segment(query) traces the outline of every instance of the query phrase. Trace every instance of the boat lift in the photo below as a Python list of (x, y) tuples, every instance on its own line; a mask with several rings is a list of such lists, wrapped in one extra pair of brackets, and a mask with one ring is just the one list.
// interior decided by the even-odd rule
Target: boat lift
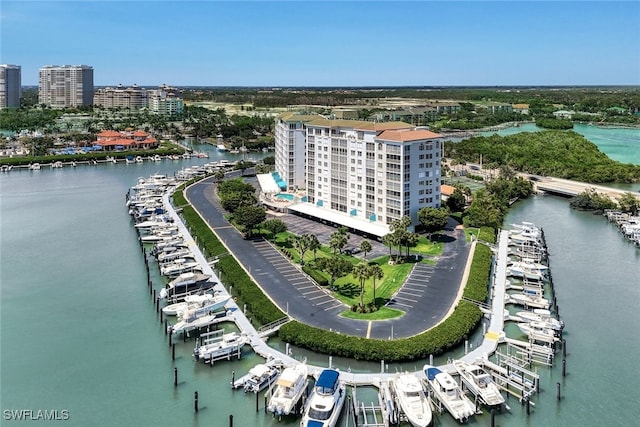
[[(379, 405), (375, 405), (372, 401), (369, 406), (362, 402), (357, 401), (356, 387), (353, 387), (351, 396), (352, 400), (355, 426), (360, 427), (389, 427), (390, 423), (390, 419), (387, 405), (383, 403), (382, 390), (384, 388), (379, 386), (379, 391), (378, 395), (379, 401)], [(391, 397), (390, 392), (386, 397)], [(389, 390), (388, 385), (387, 387), (387, 393)]]
[(498, 364), (494, 363), (488, 360), (483, 360), (479, 362), (491, 375), (498, 386), (508, 393), (518, 398), (521, 402), (525, 400), (530, 400), (531, 395), (538, 392), (539, 384), (539, 375), (523, 367), (521, 360), (515, 357), (496, 352), (498, 359)]

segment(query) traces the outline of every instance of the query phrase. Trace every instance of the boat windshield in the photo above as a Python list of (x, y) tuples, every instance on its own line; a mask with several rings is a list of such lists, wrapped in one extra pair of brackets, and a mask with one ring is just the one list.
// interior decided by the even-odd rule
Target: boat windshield
[(331, 410), (328, 410), (311, 408), (309, 411), (309, 418), (317, 420), (328, 420), (331, 415)]

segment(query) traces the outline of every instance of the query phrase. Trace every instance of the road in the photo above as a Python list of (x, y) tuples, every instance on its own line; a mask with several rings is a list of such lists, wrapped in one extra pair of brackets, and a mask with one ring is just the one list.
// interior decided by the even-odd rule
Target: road
[[(407, 313), (399, 318), (373, 322), (343, 318), (339, 314), (349, 308), (324, 289), (313, 282), (266, 240), (245, 240), (241, 235), (224, 217), (224, 213), (215, 194), (215, 186), (211, 177), (188, 187), (186, 194), (187, 199), (209, 225), (218, 237), (262, 290), (281, 310), (300, 322), (320, 328), (349, 335), (382, 339), (409, 337), (421, 333), (434, 326), (442, 320), (456, 300), (470, 247), (466, 242), (463, 230), (448, 228), (446, 232), (447, 244), (435, 267), (419, 263), (388, 305), (394, 308), (403, 310)], [(289, 215), (278, 217), (286, 222), (291, 221), (301, 226), (301, 218)], [(317, 235), (322, 225), (305, 219)], [(376, 250), (381, 250), (378, 243)]]

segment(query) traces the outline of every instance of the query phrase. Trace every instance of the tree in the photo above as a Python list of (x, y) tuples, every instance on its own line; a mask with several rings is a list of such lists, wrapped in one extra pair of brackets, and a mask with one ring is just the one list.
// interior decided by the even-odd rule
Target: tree
[(249, 238), (252, 236), (253, 230), (257, 225), (265, 221), (266, 215), (266, 211), (262, 206), (250, 205), (241, 205), (236, 210), (233, 215), (235, 221), (245, 229), (245, 237)]
[(221, 169), (216, 169), (213, 174), (215, 181), (218, 185), (223, 182), (223, 181), (225, 177), (225, 172)]
[(348, 260), (344, 258), (338, 256), (334, 256), (330, 258), (322, 258), (316, 261), (316, 265), (320, 270), (324, 271), (330, 275), (330, 284), (332, 288), (337, 279), (346, 275), (351, 272), (353, 268), (353, 264)]
[(359, 281), (360, 287), (360, 305), (361, 309), (364, 309), (364, 285), (365, 281), (371, 277), (371, 270), (369, 265), (365, 262), (361, 262), (354, 266), (352, 273), (355, 279)]
[(264, 164), (258, 164), (254, 167), (256, 174), (262, 174), (269, 173), (271, 170), (271, 166), (263, 163)]
[(465, 226), (472, 227), (476, 227), (487, 226), (497, 228), (501, 226), (504, 216), (503, 207), (497, 197), (489, 192), (485, 189), (481, 189), (476, 192), (474, 196), (474, 200), (465, 212), (464, 221)]
[(417, 246), (420, 236), (416, 233), (407, 233), (405, 236), (405, 245), (407, 250), (406, 255), (408, 259), (409, 256), (409, 248)]
[(395, 236), (391, 233), (389, 233), (382, 237), (382, 243), (389, 248), (389, 255), (390, 259), (392, 255), (392, 247), (395, 246), (396, 242), (395, 241)]
[(373, 279), (373, 298), (372, 302), (375, 306), (376, 302), (376, 280), (381, 280), (384, 276), (384, 272), (380, 266), (381, 265), (375, 264), (369, 265), (370, 269), (371, 276)]
[(266, 220), (260, 225), (260, 228), (267, 230), (271, 235), (273, 237), (280, 233), (284, 232), (288, 229), (286, 223), (279, 219), (272, 219)]
[(310, 248), (312, 238), (312, 234), (303, 234), (294, 237), (293, 242), (294, 247), (297, 249), (300, 255), (300, 264), (304, 266), (304, 255)]
[(632, 193), (626, 192), (618, 199), (618, 204), (622, 212), (629, 213), (635, 217), (640, 209), (640, 202)]
[(451, 195), (447, 198), (446, 203), (447, 208), (452, 212), (459, 212), (463, 211), (466, 204), (466, 199), (464, 194), (461, 189), (456, 187)]
[(366, 259), (366, 254), (372, 250), (372, 246), (370, 242), (366, 240), (363, 240), (360, 245), (360, 249), (363, 253), (363, 260)]
[(333, 254), (336, 255), (338, 251), (342, 251), (347, 244), (349, 239), (349, 235), (347, 233), (347, 229), (344, 227), (340, 227), (338, 230), (331, 234), (330, 238), (329, 245), (333, 250)]
[(240, 170), (241, 171), (241, 175), (244, 175), (244, 171), (249, 168), (251, 167), (250, 163), (243, 160), (239, 160), (241, 161), (237, 161), (235, 165), (235, 168)]
[(423, 207), (418, 212), (418, 218), (420, 222), (425, 229), (427, 233), (431, 234), (445, 227), (448, 221), (449, 216), (449, 212), (448, 208), (444, 207), (437, 208), (427, 207)]
[(314, 256), (314, 260), (316, 260), (316, 253), (319, 248), (320, 250), (321, 245), (320, 242), (315, 234), (310, 234), (309, 241), (309, 250), (313, 252)]

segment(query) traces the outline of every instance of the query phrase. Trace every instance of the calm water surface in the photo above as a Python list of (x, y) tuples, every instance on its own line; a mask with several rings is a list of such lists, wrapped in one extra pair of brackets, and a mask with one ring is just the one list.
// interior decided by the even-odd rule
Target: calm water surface
[[(141, 164), (18, 171), (0, 176), (1, 229), (0, 314), (1, 410), (69, 410), (70, 421), (10, 422), (3, 419), (0, 425), (140, 426), (226, 426), (232, 413), (235, 426), (255, 426), (298, 425), (297, 419), (279, 422), (264, 414), (261, 394), (257, 413), (255, 396), (229, 389), (232, 370), (241, 375), (261, 360), (246, 348), (243, 360), (218, 363), (211, 368), (194, 362), (190, 355), (194, 344), (178, 342), (176, 362), (172, 362), (169, 347), (149, 295), (142, 255), (124, 203), (124, 195), (137, 179), (157, 172), (172, 173), (183, 166), (211, 161), (206, 159)], [(510, 399), (511, 412), (498, 416), (498, 426), (566, 426), (633, 425), (640, 416), (635, 397), (640, 378), (639, 302), (640, 292), (640, 251), (626, 241), (603, 217), (572, 211), (565, 199), (538, 196), (514, 206), (506, 222), (532, 221), (545, 228), (560, 310), (565, 323), (568, 346), (567, 376), (562, 379), (559, 362), (553, 369), (540, 368), (543, 392), (533, 398), (537, 405), (529, 418), (514, 398)], [(356, 371), (378, 371), (380, 364), (334, 359), (335, 366)], [(327, 356), (294, 349), (294, 355), (319, 365), (327, 364)], [(419, 369), (424, 362), (388, 366), (389, 371)], [(358, 397), (368, 402), (375, 400), (372, 390), (358, 390)], [(200, 412), (193, 414), (193, 394), (197, 389), (200, 399)], [(438, 425), (456, 425), (447, 414), (437, 418)], [(489, 418), (483, 415), (471, 422), (477, 426), (489, 426)], [(559, 403), (555, 398), (556, 382), (561, 382), (563, 398)], [(173, 388), (173, 366), (179, 368), (179, 387)], [(284, 345), (273, 339), (274, 346)]]

